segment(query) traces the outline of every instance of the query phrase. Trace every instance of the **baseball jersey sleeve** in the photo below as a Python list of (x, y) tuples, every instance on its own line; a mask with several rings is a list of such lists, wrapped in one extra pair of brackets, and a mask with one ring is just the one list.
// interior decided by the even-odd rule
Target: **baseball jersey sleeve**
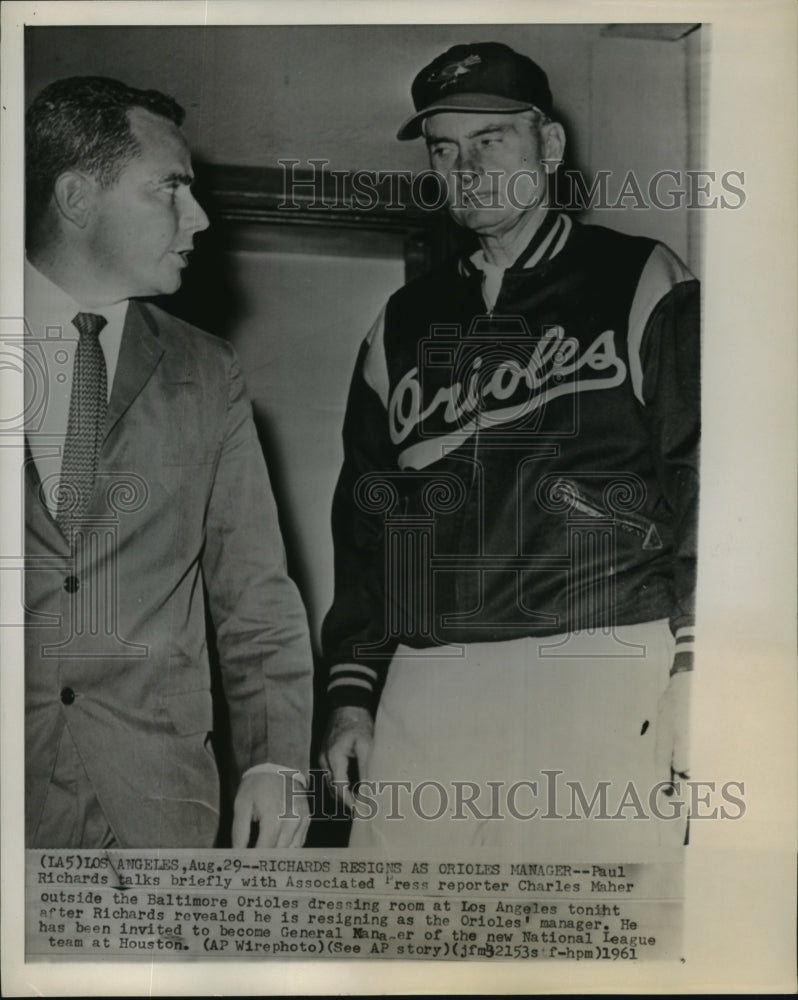
[(374, 713), (384, 677), (397, 643), (387, 635), (384, 539), (384, 512), (375, 511), (373, 505), (364, 503), (364, 491), (370, 487), (379, 490), (379, 476), (396, 469), (395, 448), (389, 437), (387, 414), (387, 377), (383, 347), (384, 309), (360, 349), (350, 387), (343, 430), (344, 461), (333, 499), (332, 523), (335, 557), (335, 583), (334, 602), (322, 626), (322, 642), (329, 673), (327, 696), (330, 709), (344, 705), (365, 707)]
[(646, 263), (630, 313), (630, 354), (633, 386), (645, 412), (657, 474), (673, 526), (673, 598), (670, 623), (676, 642), (672, 673), (692, 669), (695, 633), (695, 607), (699, 469), (700, 412), (700, 285), (679, 259), (665, 246), (658, 244)]

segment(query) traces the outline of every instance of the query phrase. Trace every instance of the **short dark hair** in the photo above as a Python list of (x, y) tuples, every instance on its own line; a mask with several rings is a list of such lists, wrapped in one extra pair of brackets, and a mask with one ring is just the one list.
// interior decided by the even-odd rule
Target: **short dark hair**
[(35, 232), (49, 204), (57, 178), (66, 170), (79, 169), (91, 174), (104, 187), (110, 186), (117, 180), (123, 167), (138, 151), (139, 146), (131, 131), (128, 113), (132, 108), (142, 108), (167, 119), (180, 126), (184, 118), (184, 110), (173, 98), (158, 91), (132, 88), (117, 80), (103, 77), (72, 77), (53, 82), (39, 93), (27, 111), (25, 133), (26, 179), (26, 224), (29, 237)]

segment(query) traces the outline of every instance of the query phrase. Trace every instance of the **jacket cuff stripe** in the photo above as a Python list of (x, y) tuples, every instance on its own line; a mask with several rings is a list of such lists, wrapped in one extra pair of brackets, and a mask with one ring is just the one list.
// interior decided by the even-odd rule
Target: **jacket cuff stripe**
[(328, 692), (337, 687), (361, 687), (370, 691), (374, 690), (371, 682), (354, 677), (347, 676), (331, 681), (327, 688)]
[(330, 676), (338, 674), (363, 674), (370, 678), (376, 680), (378, 675), (376, 671), (372, 668), (367, 666), (354, 664), (340, 664), (330, 668)]

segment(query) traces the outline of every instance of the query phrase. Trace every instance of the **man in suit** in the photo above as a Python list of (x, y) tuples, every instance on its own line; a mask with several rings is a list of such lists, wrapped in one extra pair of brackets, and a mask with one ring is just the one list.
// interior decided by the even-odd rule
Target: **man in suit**
[(230, 346), (138, 299), (177, 291), (196, 234), (209, 224), (192, 194), (190, 152), (180, 129), (184, 112), (170, 97), (103, 78), (73, 78), (55, 82), (39, 94), (28, 111), (26, 125), (27, 242), (26, 288), (27, 381), (26, 436), (26, 840), (28, 847), (211, 847), (217, 835), (219, 780), (210, 739), (212, 708), (205, 607), (212, 617), (238, 775), (232, 833), (233, 847), (247, 847), (253, 822), (258, 824), (257, 846), (302, 846), (308, 818), (293, 784), (307, 767), (311, 705), (311, 659), (305, 611), (287, 572), (275, 505), (236, 356)]

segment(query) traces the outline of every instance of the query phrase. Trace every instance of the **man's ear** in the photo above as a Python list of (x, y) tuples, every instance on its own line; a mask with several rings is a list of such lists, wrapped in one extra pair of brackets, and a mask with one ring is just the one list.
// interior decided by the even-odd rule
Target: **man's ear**
[(58, 209), (62, 217), (81, 229), (85, 228), (88, 222), (96, 188), (96, 180), (80, 172), (72, 170), (67, 170), (59, 176), (55, 182), (53, 196)]
[(562, 161), (566, 142), (564, 129), (559, 122), (548, 122), (541, 127), (542, 146), (541, 155), (541, 160), (554, 166)]

